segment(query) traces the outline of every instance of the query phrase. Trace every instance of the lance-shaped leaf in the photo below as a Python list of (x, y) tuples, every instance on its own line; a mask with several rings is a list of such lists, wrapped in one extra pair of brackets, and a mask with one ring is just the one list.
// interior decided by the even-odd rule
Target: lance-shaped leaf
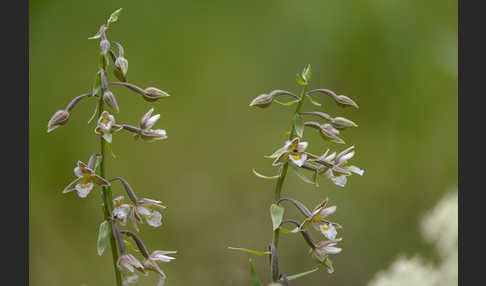
[(101, 71), (98, 71), (96, 75), (91, 94), (94, 96), (94, 95), (98, 94), (101, 89)]
[(260, 251), (243, 248), (229, 247), (227, 249), (240, 251), (244, 252), (260, 256), (266, 255), (270, 255), (272, 253), (269, 251)]
[(311, 79), (312, 73), (311, 66), (309, 63), (304, 69), (302, 73), (302, 78), (307, 82)]
[(266, 176), (257, 172), (257, 171), (253, 169), (252, 172), (253, 170), (253, 172), (257, 177), (265, 179), (270, 180), (278, 179), (280, 176), (281, 175), (267, 176)]
[(288, 234), (294, 234), (299, 232), (301, 230), (297, 227), (293, 230), (285, 229), (287, 228), (280, 227), (280, 231), (283, 233)]
[(100, 225), (99, 230), (97, 244), (97, 249), (98, 255), (102, 255), (104, 251), (110, 240), (111, 232), (111, 227), (108, 221), (103, 221)]
[(297, 100), (286, 102), (282, 102), (275, 99), (273, 101), (283, 106), (290, 106), (294, 104), (299, 102), (301, 100)]
[(273, 231), (274, 231), (279, 228), (283, 218), (284, 212), (284, 208), (278, 205), (274, 204), (272, 204), (270, 208), (271, 220), (272, 218)]
[(297, 176), (303, 181), (307, 183), (312, 184), (314, 185), (315, 183), (314, 181), (307, 178), (303, 173), (303, 169), (301, 168), (300, 168), (294, 164), (290, 164), (292, 168), (292, 169)]
[(285, 144), (284, 146), (275, 151), (274, 153), (270, 155), (264, 156), (266, 158), (274, 159), (278, 157), (285, 152), (286, 152), (288, 147)]
[(297, 74), (296, 76), (296, 80), (298, 84), (303, 86), (307, 85), (307, 82), (302, 78), (301, 74)]
[(253, 264), (251, 259), (249, 259), (250, 273), (251, 280), (252, 286), (261, 286), (261, 283), (257, 275), (256, 274)]
[(301, 138), (302, 138), (304, 130), (304, 121), (301, 115), (297, 113), (296, 113), (293, 120), (294, 127), (297, 135)]
[(111, 25), (109, 24), (116, 22), (118, 19), (120, 12), (121, 14), (122, 8), (120, 8), (118, 9), (112, 13), (107, 21), (107, 25)]
[(103, 142), (105, 142), (105, 146), (106, 146), (108, 151), (113, 158), (116, 159), (116, 156), (112, 150), (111, 145), (111, 144), (105, 141)]
[(129, 251), (136, 252), (140, 252), (139, 250), (132, 245), (129, 241), (125, 240), (124, 239), (124, 243), (126, 247)]
[(291, 281), (302, 277), (312, 273), (320, 269), (318, 268), (314, 268), (314, 269), (300, 273), (288, 276), (287, 275), (287, 280)]
[(313, 99), (310, 95), (306, 95), (306, 96), (313, 105), (320, 107), (323, 105), (318, 102), (314, 100)]
[(98, 101), (93, 113), (89, 120), (88, 119), (88, 124), (95, 118), (98, 112), (99, 105), (99, 101)]

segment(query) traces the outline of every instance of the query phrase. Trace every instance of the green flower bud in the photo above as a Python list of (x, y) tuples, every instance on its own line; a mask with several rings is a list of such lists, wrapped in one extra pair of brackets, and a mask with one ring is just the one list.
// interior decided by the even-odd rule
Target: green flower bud
[(118, 57), (115, 62), (115, 68), (119, 69), (125, 78), (128, 70), (128, 62), (126, 58), (122, 57)]
[(64, 110), (58, 110), (51, 118), (48, 123), (48, 127), (47, 132), (50, 132), (64, 124), (68, 121), (70, 115), (69, 112), (68, 112)]
[(159, 89), (152, 87), (147, 87), (143, 92), (143, 96), (145, 100), (151, 102), (155, 101), (160, 98), (164, 97), (168, 97), (170, 95), (165, 92)]
[(263, 108), (269, 107), (273, 100), (273, 96), (270, 94), (262, 94), (253, 99), (249, 106), (257, 106)]
[(341, 129), (352, 127), (357, 127), (358, 125), (352, 121), (348, 119), (341, 117), (336, 117), (331, 120), (332, 125), (336, 128)]
[(338, 95), (334, 97), (335, 100), (338, 105), (339, 106), (343, 107), (352, 106), (356, 108), (360, 108), (359, 107), (353, 100), (346, 96), (342, 95)]
[(103, 100), (106, 105), (116, 112), (119, 112), (119, 108), (115, 97), (113, 93), (111, 91), (107, 90), (103, 92)]

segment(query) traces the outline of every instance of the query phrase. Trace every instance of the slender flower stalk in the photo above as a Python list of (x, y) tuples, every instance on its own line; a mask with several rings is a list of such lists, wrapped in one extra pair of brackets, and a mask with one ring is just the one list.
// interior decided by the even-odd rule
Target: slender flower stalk
[[(273, 102), (285, 106), (296, 104), (293, 114), (290, 128), (286, 135), (286, 141), (283, 147), (279, 148), (271, 155), (265, 157), (273, 160), (272, 165), (279, 167), (277, 175), (273, 176), (266, 176), (252, 170), (258, 177), (270, 180), (276, 180), (274, 192), (274, 202), (270, 207), (270, 212), (273, 228), (273, 238), (268, 251), (264, 252), (240, 248), (230, 248), (258, 255), (270, 255), (269, 261), (272, 283), (271, 285), (290, 285), (288, 277), (285, 273), (279, 271), (278, 262), (279, 241), (281, 233), (301, 233), (305, 243), (310, 247), (310, 253), (320, 267), (291, 276), (293, 280), (316, 271), (324, 266), (331, 274), (334, 270), (329, 254), (338, 254), (342, 249), (336, 246), (343, 238), (337, 238), (340, 224), (329, 221), (328, 217), (336, 211), (336, 206), (327, 206), (329, 201), (327, 198), (311, 211), (300, 201), (290, 197), (282, 198), (285, 180), (290, 169), (304, 182), (319, 186), (319, 177), (325, 177), (338, 186), (343, 187), (352, 173), (363, 175), (364, 171), (353, 165), (348, 165), (348, 161), (355, 155), (354, 146), (346, 149), (339, 154), (333, 153), (329, 154), (329, 149), (320, 156), (309, 152), (311, 143), (303, 140), (305, 127), (316, 129), (326, 142), (343, 144), (344, 140), (337, 135), (346, 129), (358, 126), (352, 121), (342, 117), (333, 117), (321, 111), (303, 111), (304, 103), (307, 99), (315, 106), (321, 107), (322, 105), (313, 99), (313, 95), (326, 95), (332, 98), (339, 107), (359, 107), (352, 99), (343, 95), (339, 95), (328, 89), (316, 89), (308, 91), (311, 74), (311, 69), (308, 65), (297, 77), (297, 83), (302, 87), (299, 96), (287, 91), (275, 90), (267, 94), (261, 94), (251, 101), (250, 106), (268, 108)], [(297, 208), (304, 217), (302, 221), (291, 219), (284, 219), (284, 208), (282, 202), (288, 202), (292, 206)], [(309, 225), (316, 231), (326, 239), (315, 244), (307, 228)], [(295, 99), (288, 102), (279, 102), (274, 98), (281, 95), (289, 95)], [(325, 123), (303, 120), (307, 116), (312, 116), (324, 119)], [(292, 230), (285, 229), (282, 225), (291, 223), (296, 227)], [(253, 270), (251, 272), (253, 281), (259, 280)], [(312, 180), (307, 177), (307, 171), (313, 175)]]
[[(100, 137), (99, 152), (94, 154), (90, 157), (87, 165), (79, 160), (73, 173), (78, 177), (64, 189), (63, 194), (76, 190), (79, 197), (86, 198), (95, 186), (101, 186), (102, 209), (104, 218), (99, 228), (97, 250), (99, 255), (102, 255), (106, 247), (110, 245), (115, 277), (115, 284), (119, 286), (136, 282), (138, 278), (137, 271), (146, 274), (146, 270), (153, 270), (161, 276), (159, 284), (164, 282), (167, 276), (158, 266), (156, 261), (167, 262), (174, 259), (166, 254), (175, 254), (175, 251), (162, 251), (158, 250), (150, 254), (139, 236), (129, 230), (120, 230), (119, 225), (125, 226), (128, 217), (132, 220), (134, 229), (140, 231), (138, 224), (143, 222), (142, 217), (150, 227), (159, 227), (162, 223), (162, 215), (158, 210), (165, 209), (161, 201), (145, 198), (139, 199), (128, 182), (121, 177), (107, 179), (108, 168), (106, 159), (110, 155), (115, 158), (111, 146), (116, 135), (123, 129), (135, 133), (146, 141), (151, 142), (167, 138), (167, 132), (163, 129), (151, 129), (161, 115), (151, 116), (153, 108), (144, 116), (140, 129), (126, 124), (117, 124), (114, 116), (105, 110), (105, 106), (116, 112), (120, 111), (115, 95), (109, 89), (111, 85), (108, 81), (108, 71), (110, 58), (113, 63), (113, 74), (122, 81), (122, 85), (136, 87), (134, 91), (143, 93), (143, 99), (152, 102), (169, 95), (159, 89), (150, 87), (143, 90), (132, 84), (125, 83), (128, 70), (128, 62), (124, 55), (124, 48), (120, 43), (109, 40), (106, 33), (110, 26), (118, 20), (121, 8), (111, 14), (106, 24), (100, 26), (98, 33), (88, 39), (99, 39), (100, 59), (95, 82), (91, 92), (82, 94), (74, 98), (64, 110), (58, 110), (51, 118), (48, 123), (48, 133), (66, 124), (73, 109), (83, 98), (96, 97), (98, 101), (95, 114), (91, 118), (98, 117), (97, 124), (94, 133)], [(132, 204), (122, 204), (123, 195), (113, 199), (112, 185), (113, 181), (120, 181)], [(145, 259), (143, 264), (129, 251), (128, 242), (124, 240), (122, 234), (132, 237), (135, 241)], [(111, 47), (117, 47), (118, 55)]]

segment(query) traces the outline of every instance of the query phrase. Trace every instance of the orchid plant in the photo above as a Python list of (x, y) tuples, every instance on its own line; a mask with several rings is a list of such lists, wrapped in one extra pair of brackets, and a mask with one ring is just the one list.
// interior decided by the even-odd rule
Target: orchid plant
[[(101, 189), (104, 220), (100, 223), (97, 246), (98, 255), (102, 255), (106, 247), (110, 244), (113, 258), (116, 286), (136, 282), (138, 278), (137, 272), (145, 274), (149, 271), (157, 273), (160, 277), (158, 286), (163, 285), (166, 279), (166, 275), (159, 266), (157, 262), (169, 262), (176, 258), (169, 256), (177, 251), (154, 250), (151, 254), (137, 233), (128, 230), (121, 230), (120, 225), (125, 226), (128, 219), (132, 222), (134, 229), (138, 232), (144, 220), (150, 227), (159, 227), (162, 223), (162, 215), (159, 211), (165, 208), (161, 201), (145, 198), (139, 199), (132, 188), (126, 180), (120, 177), (107, 179), (106, 172), (106, 149), (114, 157), (111, 147), (115, 135), (123, 130), (132, 133), (135, 137), (151, 142), (168, 138), (165, 129), (152, 129), (160, 117), (159, 113), (152, 116), (154, 109), (150, 109), (139, 121), (139, 127), (126, 124), (119, 124), (115, 121), (115, 117), (105, 107), (116, 113), (120, 111), (116, 98), (110, 88), (114, 86), (124, 86), (133, 91), (140, 94), (149, 103), (170, 95), (165, 92), (152, 86), (144, 89), (127, 82), (128, 62), (124, 55), (124, 49), (121, 44), (107, 38), (107, 32), (112, 24), (116, 22), (122, 9), (120, 8), (111, 14), (106, 23), (100, 26), (98, 33), (88, 39), (99, 40), (100, 51), (99, 56), (99, 66), (94, 85), (90, 93), (86, 93), (76, 97), (70, 102), (64, 110), (58, 110), (49, 121), (47, 132), (51, 132), (62, 125), (66, 124), (74, 107), (84, 98), (94, 98), (98, 102), (95, 111), (88, 124), (97, 116), (99, 118), (93, 133), (99, 137), (100, 143), (100, 151), (90, 156), (87, 165), (81, 161), (77, 162), (74, 172), (77, 178), (64, 189), (62, 193), (68, 193), (75, 190), (80, 198), (86, 198), (96, 185)], [(123, 203), (123, 195), (112, 199), (111, 185), (116, 181), (120, 182), (130, 201), (129, 203)], [(107, 76), (110, 60), (113, 64), (113, 74), (119, 81), (109, 82)], [(138, 252), (143, 258), (142, 262), (135, 256)], [(137, 244), (137, 249), (131, 244), (129, 238)]]
[[(337, 210), (335, 205), (329, 206), (329, 198), (325, 199), (311, 211), (299, 200), (288, 197), (281, 197), (284, 182), (289, 168), (302, 180), (318, 187), (320, 178), (330, 179), (335, 185), (342, 187), (346, 185), (348, 177), (354, 173), (362, 176), (364, 171), (358, 167), (348, 164), (355, 154), (354, 145), (338, 153), (335, 151), (331, 153), (328, 148), (322, 155), (316, 155), (308, 152), (309, 143), (302, 140), (305, 127), (315, 129), (322, 138), (332, 143), (345, 144), (344, 140), (340, 137), (343, 130), (358, 126), (352, 121), (342, 117), (334, 117), (319, 111), (302, 111), (303, 105), (306, 99), (315, 106), (319, 107), (323, 106), (313, 99), (313, 95), (326, 95), (331, 97), (339, 107), (359, 107), (350, 97), (338, 94), (328, 89), (318, 89), (308, 90), (311, 77), (311, 68), (309, 64), (297, 77), (297, 83), (303, 88), (299, 96), (284, 90), (274, 90), (269, 93), (261, 94), (251, 101), (250, 106), (267, 108), (274, 102), (284, 106), (297, 105), (292, 118), (291, 128), (286, 134), (286, 140), (283, 146), (270, 155), (264, 157), (273, 159), (272, 165), (278, 167), (278, 174), (274, 176), (265, 176), (253, 169), (254, 174), (262, 179), (276, 180), (274, 203), (270, 207), (270, 212), (273, 228), (273, 240), (269, 245), (267, 251), (258, 251), (245, 248), (228, 247), (237, 250), (257, 255), (270, 257), (271, 286), (284, 285), (290, 285), (290, 281), (312, 273), (322, 268), (326, 268), (329, 273), (334, 273), (334, 268), (330, 255), (339, 254), (342, 250), (337, 244), (343, 239), (338, 236), (338, 231), (342, 226), (328, 218)], [(309, 253), (319, 266), (311, 270), (292, 275), (287, 275), (279, 269), (278, 254), (278, 245), (281, 232), (287, 234), (300, 233), (306, 243), (310, 248)], [(285, 200), (297, 208), (304, 217), (302, 221), (291, 219), (284, 219), (284, 209), (281, 205)], [(250, 259), (250, 270), (252, 286), (261, 286), (260, 280), (255, 273), (253, 264)], [(308, 231), (309, 227), (317, 232), (323, 237), (319, 242), (315, 243)], [(325, 123), (304, 120), (308, 115), (325, 120)], [(294, 99), (287, 102), (278, 101), (277, 97), (286, 95)], [(292, 224), (296, 227), (292, 229), (284, 228), (283, 224)]]

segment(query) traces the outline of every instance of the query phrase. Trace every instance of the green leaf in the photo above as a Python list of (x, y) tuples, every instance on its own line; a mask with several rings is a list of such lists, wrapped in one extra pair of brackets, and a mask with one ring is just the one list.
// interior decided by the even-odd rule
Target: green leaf
[(107, 221), (103, 221), (100, 225), (99, 229), (97, 245), (97, 249), (98, 255), (102, 255), (104, 251), (110, 240), (111, 232), (111, 226), (109, 222)]
[(286, 151), (287, 148), (284, 144), (284, 146), (275, 151), (272, 155), (266, 156), (263, 157), (267, 158), (274, 159), (278, 157)]
[(300, 138), (302, 138), (304, 130), (304, 121), (301, 115), (296, 113), (294, 117), (294, 118), (293, 122), (295, 130), (297, 134)]
[(274, 204), (272, 204), (270, 208), (270, 212), (273, 226), (273, 231), (274, 231), (279, 228), (283, 218), (284, 212), (284, 208), (278, 205)]
[(289, 234), (294, 234), (299, 232), (300, 231), (298, 227), (294, 228), (296, 229), (291, 230), (281, 227), (280, 226), (280, 230), (282, 233)]
[(294, 228), (291, 232), (292, 233), (297, 233), (301, 231), (299, 228), (300, 227), (298, 227)]
[(283, 106), (290, 106), (294, 104), (299, 102), (301, 100), (297, 100), (286, 102), (282, 102), (275, 99), (273, 99), (273, 101)]
[(292, 169), (297, 176), (302, 180), (307, 183), (312, 184), (313, 184), (314, 186), (315, 182), (307, 178), (303, 173), (302, 169), (298, 167), (298, 166), (294, 164), (290, 164), (292, 168)]
[(318, 268), (314, 268), (314, 269), (300, 273), (288, 276), (287, 275), (287, 280), (289, 280), (289, 281), (297, 279), (312, 273), (320, 269)]
[(117, 21), (120, 13), (121, 13), (122, 9), (123, 8), (120, 8), (118, 9), (112, 13), (108, 20), (107, 19), (107, 23), (108, 27), (111, 23), (113, 23)]
[(99, 61), (101, 68), (102, 66), (104, 70), (108, 70), (107, 69), (109, 65), (109, 61), (108, 54), (107, 55), (103, 55), (101, 52), (99, 55)]
[(96, 95), (101, 89), (101, 73), (102, 72), (98, 71), (95, 78), (94, 84), (92, 90), (92, 95)]
[(298, 84), (303, 86), (307, 85), (307, 82), (302, 78), (300, 74), (298, 74), (297, 73), (296, 80)]
[(116, 158), (116, 156), (113, 152), (111, 146), (111, 144), (105, 141), (106, 149), (107, 147), (108, 152), (110, 152), (110, 154), (115, 160)]
[(110, 133), (104, 133), (102, 136), (106, 142), (111, 144), (113, 135)]
[(100, 164), (103, 158), (101, 156), (97, 156), (95, 159), (94, 169), (92, 170), (96, 171), (97, 168)]
[(132, 245), (129, 241), (125, 240), (124, 239), (124, 243), (126, 247), (129, 251), (136, 252), (140, 252), (139, 250)]
[(271, 180), (277, 179), (281, 176), (278, 175), (272, 176), (266, 176), (259, 173), (255, 170), (254, 169), (252, 170), (255, 175), (260, 178)]
[(99, 30), (95, 35), (88, 38), (90, 40), (95, 39), (99, 39), (101, 37), (101, 33)]
[(228, 249), (241, 251), (244, 252), (260, 256), (266, 255), (270, 255), (272, 253), (269, 251), (259, 251), (243, 248), (228, 247)]
[(249, 259), (250, 271), (252, 286), (261, 286), (261, 283), (257, 275), (256, 274), (253, 264), (251, 259)]
[(97, 114), (99, 105), (99, 101), (98, 101), (96, 106), (92, 115), (88, 121), (88, 124), (90, 124), (90, 122), (94, 119)]
[(310, 95), (306, 95), (306, 96), (313, 105), (320, 107), (323, 105), (318, 102), (313, 100), (313, 99)]
[(308, 65), (304, 68), (304, 69), (302, 73), (302, 77), (303, 79), (306, 83), (311, 79), (312, 73), (310, 64)]

